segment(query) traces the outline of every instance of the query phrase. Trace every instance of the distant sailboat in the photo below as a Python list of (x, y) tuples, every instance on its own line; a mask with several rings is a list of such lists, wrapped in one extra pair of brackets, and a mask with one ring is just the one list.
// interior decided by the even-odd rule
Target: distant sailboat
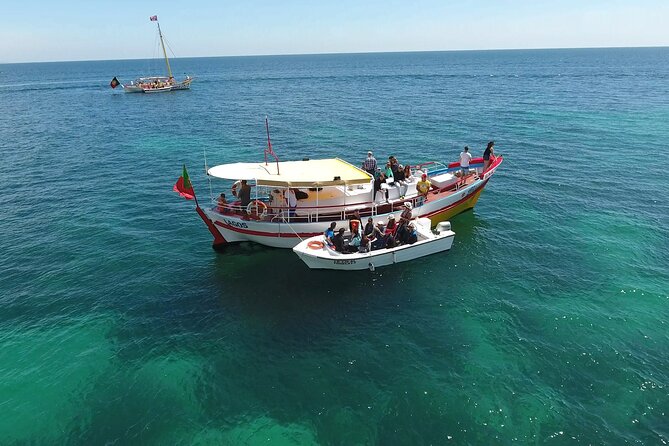
[[(193, 79), (189, 75), (182, 81), (177, 81), (173, 77), (160, 26), (158, 21), (158, 17), (155, 15), (150, 17), (150, 21), (157, 23), (160, 40), (167, 70), (167, 76), (162, 76), (142, 77), (137, 79), (129, 84), (121, 84), (125, 92), (130, 93), (155, 93), (189, 89)], [(120, 83), (114, 78), (110, 84), (113, 89)]]

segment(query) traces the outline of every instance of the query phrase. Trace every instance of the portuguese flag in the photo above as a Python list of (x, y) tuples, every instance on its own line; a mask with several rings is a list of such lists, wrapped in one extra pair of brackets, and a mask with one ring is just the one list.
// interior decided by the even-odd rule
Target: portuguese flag
[(186, 199), (191, 200), (195, 198), (194, 190), (191, 182), (185, 165), (184, 164), (182, 175), (177, 181), (173, 188), (173, 190)]
[(110, 85), (112, 89), (113, 89), (117, 87), (120, 83), (116, 77), (115, 77), (111, 80)]

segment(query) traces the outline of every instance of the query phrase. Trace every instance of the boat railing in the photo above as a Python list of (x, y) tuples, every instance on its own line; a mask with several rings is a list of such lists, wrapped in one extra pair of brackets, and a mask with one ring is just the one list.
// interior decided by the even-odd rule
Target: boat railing
[[(376, 202), (368, 201), (336, 205), (316, 206), (302, 206), (292, 209), (287, 206), (274, 206), (266, 199), (253, 200), (249, 206), (241, 206), (239, 202), (220, 204), (216, 199), (212, 199), (212, 210), (223, 215), (240, 216), (251, 219), (267, 221), (277, 223), (337, 221), (346, 220), (353, 216), (357, 210), (362, 218), (378, 216), (380, 211), (384, 214), (395, 212), (401, 209), (404, 202), (409, 201), (415, 206), (419, 205), (423, 197), (417, 196), (404, 199), (400, 202), (385, 202), (380, 204)], [(265, 205), (259, 205), (257, 201), (261, 202)]]

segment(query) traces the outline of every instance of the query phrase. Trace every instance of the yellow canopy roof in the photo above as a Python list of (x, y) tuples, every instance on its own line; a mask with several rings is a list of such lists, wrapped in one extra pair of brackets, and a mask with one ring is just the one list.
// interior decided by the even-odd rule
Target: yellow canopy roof
[(217, 178), (233, 180), (253, 180), (259, 185), (293, 187), (305, 187), (362, 184), (368, 184), (372, 179), (371, 175), (347, 162), (340, 159), (329, 159), (298, 161), (288, 161), (280, 162), (277, 174), (277, 162), (259, 163), (236, 163), (214, 166), (207, 171), (209, 175)]

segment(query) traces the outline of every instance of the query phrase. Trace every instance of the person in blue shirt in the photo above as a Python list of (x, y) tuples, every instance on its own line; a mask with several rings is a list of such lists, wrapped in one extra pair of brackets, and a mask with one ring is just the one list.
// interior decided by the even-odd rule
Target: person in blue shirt
[(328, 245), (330, 246), (334, 246), (333, 240), (334, 236), (334, 230), (336, 226), (336, 222), (332, 222), (329, 227), (324, 233), (325, 240)]

